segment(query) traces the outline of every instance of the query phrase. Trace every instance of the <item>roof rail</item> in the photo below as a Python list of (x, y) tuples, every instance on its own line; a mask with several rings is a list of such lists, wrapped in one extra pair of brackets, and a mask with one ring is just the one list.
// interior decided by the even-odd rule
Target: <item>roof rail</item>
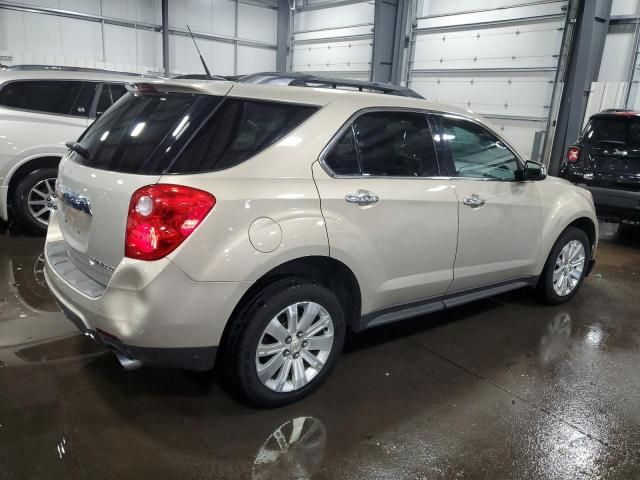
[(337, 89), (340, 88), (365, 92), (388, 94), (422, 99), (425, 98), (413, 90), (405, 87), (382, 83), (320, 76), (297, 72), (264, 72), (247, 75), (237, 80), (238, 82), (259, 84), (301, 86), (308, 87), (320, 87)]
[(22, 64), (18, 65), (5, 66), (2, 70), (15, 71), (59, 71), (74, 72), (97, 73), (109, 73), (132, 76), (143, 77), (149, 77), (154, 75), (150, 75), (134, 73), (102, 69), (81, 67), (69, 66), (50, 65), (30, 64)]

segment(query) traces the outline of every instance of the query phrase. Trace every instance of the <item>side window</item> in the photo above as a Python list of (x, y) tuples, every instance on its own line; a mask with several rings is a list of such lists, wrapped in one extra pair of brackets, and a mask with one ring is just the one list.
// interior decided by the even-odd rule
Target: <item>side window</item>
[(318, 108), (296, 104), (248, 100), (227, 97), (169, 169), (170, 173), (188, 173), (221, 170), (241, 163), (275, 143), (299, 125), (315, 112)]
[(89, 114), (95, 93), (97, 85), (96, 83), (87, 82), (83, 83), (77, 95), (70, 113), (71, 115), (87, 117)]
[(515, 172), (518, 168), (518, 163), (515, 155), (492, 134), (480, 126), (465, 120), (446, 117), (442, 117), (444, 136), (443, 140), (447, 142), (455, 168), (455, 175), (459, 177), (481, 178), (499, 180), (515, 180)]
[(100, 116), (110, 107), (112, 103), (109, 88), (109, 86), (105, 84), (102, 87), (99, 99), (96, 108), (96, 117)]
[(360, 168), (358, 162), (354, 135), (353, 134), (353, 128), (348, 128), (337, 143), (333, 147), (329, 154), (325, 158), (325, 162), (332, 171), (338, 175), (360, 175)]
[(102, 88), (96, 109), (96, 117), (100, 116), (114, 103), (123, 95), (126, 93), (126, 89), (124, 85), (118, 84), (103, 84)]
[(94, 84), (76, 81), (40, 81), (30, 80), (12, 82), (5, 85), (0, 91), (0, 105), (8, 107), (56, 114), (87, 116), (94, 90)]
[(122, 97), (127, 91), (125, 86), (121, 84), (112, 84), (110, 86), (112, 102), (114, 103)]
[(365, 114), (357, 118), (354, 125), (362, 172), (366, 176), (399, 176), (408, 177), (435, 176), (439, 174), (435, 150), (426, 114), (410, 112), (391, 112), (374, 112)]

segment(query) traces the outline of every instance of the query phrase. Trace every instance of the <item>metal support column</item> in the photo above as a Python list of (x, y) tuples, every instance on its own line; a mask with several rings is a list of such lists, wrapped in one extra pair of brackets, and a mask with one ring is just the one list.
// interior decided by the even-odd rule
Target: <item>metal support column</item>
[(580, 2), (578, 6), (574, 36), (569, 57), (566, 76), (564, 82), (549, 165), (549, 171), (553, 174), (557, 174), (562, 159), (569, 146), (576, 140), (581, 130), (592, 83), (597, 79), (601, 62), (606, 37), (609, 27), (612, 0), (585, 0)]
[(162, 26), (162, 43), (163, 65), (165, 76), (169, 77), (170, 73), (170, 65), (169, 42), (169, 30), (168, 7), (168, 0), (162, 0), (161, 8)]
[(276, 70), (282, 72), (287, 71), (287, 58), (291, 33), (290, 30), (290, 21), (291, 9), (289, 0), (278, 0), (277, 31)]
[(374, 26), (371, 79), (378, 82), (398, 84), (401, 80), (402, 64), (402, 57), (405, 48), (407, 27), (409, 12), (410, 0), (375, 0)]

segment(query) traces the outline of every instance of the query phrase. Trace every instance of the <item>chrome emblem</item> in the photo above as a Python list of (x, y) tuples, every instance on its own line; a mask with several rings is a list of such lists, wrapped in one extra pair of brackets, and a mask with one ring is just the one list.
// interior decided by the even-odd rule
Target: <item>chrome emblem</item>
[(623, 150), (615, 149), (613, 153), (615, 155), (623, 156), (627, 156), (628, 152)]
[(58, 183), (59, 197), (62, 201), (64, 203), (70, 207), (85, 213), (92, 216), (91, 204), (88, 197), (84, 195), (78, 193), (64, 186), (60, 183)]
[(92, 266), (96, 265), (110, 272), (114, 272), (116, 268), (112, 266), (104, 263), (92, 257), (89, 257), (89, 262), (91, 266)]

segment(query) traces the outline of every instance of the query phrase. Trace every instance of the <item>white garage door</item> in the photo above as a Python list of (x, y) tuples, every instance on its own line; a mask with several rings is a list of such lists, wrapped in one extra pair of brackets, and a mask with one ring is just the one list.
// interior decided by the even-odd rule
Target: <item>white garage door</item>
[(374, 1), (366, 1), (344, 5), (332, 6), (320, 1), (321, 8), (314, 8), (315, 2), (311, 1), (307, 4), (312, 8), (294, 12), (294, 27), (290, 69), (294, 71), (314, 73), (361, 80), (368, 80), (370, 76), (372, 53), (374, 13)]
[(524, 2), (492, 0), (475, 1), (425, 0), (418, 7), (417, 18), (412, 31), (410, 60), (407, 79), (409, 86), (431, 100), (454, 105), (485, 116), (530, 158), (540, 159), (539, 154), (549, 119), (549, 112), (565, 23), (567, 1)]

